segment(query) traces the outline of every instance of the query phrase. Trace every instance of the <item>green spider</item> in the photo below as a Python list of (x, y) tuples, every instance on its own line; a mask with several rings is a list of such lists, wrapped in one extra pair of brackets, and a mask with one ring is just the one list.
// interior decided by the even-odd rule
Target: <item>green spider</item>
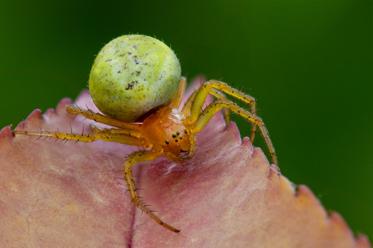
[[(196, 134), (202, 130), (216, 113), (222, 110), (227, 124), (229, 120), (229, 113), (232, 112), (240, 116), (252, 124), (250, 139), (254, 141), (256, 129), (258, 128), (269, 150), (273, 163), (277, 165), (277, 158), (275, 150), (263, 121), (256, 114), (256, 103), (254, 98), (222, 82), (214, 80), (207, 81), (191, 94), (182, 108), (181, 103), (187, 83), (181, 75), (180, 64), (174, 52), (162, 42), (149, 36), (137, 35), (126, 35), (117, 38), (108, 43), (99, 53), (92, 68), (89, 81), (90, 93), (95, 104), (104, 114), (96, 113), (90, 110), (83, 110), (76, 106), (67, 106), (67, 112), (74, 115), (81, 115), (98, 123), (105, 124), (113, 128), (100, 129), (92, 126), (92, 133), (85, 135), (59, 132), (35, 131), (15, 131), (15, 135), (46, 136), (58, 139), (91, 142), (99, 140), (143, 147), (141, 151), (134, 152), (128, 156), (124, 163), (124, 176), (132, 202), (159, 224), (175, 233), (181, 231), (163, 221), (140, 200), (138, 196), (132, 171), (133, 167), (140, 162), (152, 160), (163, 155), (173, 161), (180, 162), (192, 157), (196, 148)], [(240, 100), (250, 106), (250, 112), (226, 98), (224, 94)], [(203, 106), (208, 95), (214, 96), (215, 100), (203, 109)]]

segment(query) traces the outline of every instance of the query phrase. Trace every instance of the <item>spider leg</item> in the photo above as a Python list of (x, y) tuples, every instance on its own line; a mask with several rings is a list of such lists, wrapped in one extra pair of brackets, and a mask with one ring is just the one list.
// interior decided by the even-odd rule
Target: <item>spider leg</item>
[(66, 107), (66, 111), (71, 114), (76, 115), (81, 115), (88, 119), (93, 120), (100, 123), (120, 128), (125, 129), (134, 130), (138, 130), (142, 127), (140, 123), (129, 123), (119, 120), (113, 118), (99, 113), (96, 113), (91, 110), (84, 110), (77, 106), (73, 105), (69, 105), (67, 106)]
[(219, 111), (226, 108), (247, 120), (249, 122), (254, 126), (258, 126), (261, 134), (266, 144), (274, 164), (278, 164), (277, 156), (273, 145), (266, 127), (264, 123), (261, 118), (247, 111), (236, 104), (230, 101), (226, 100), (217, 100), (206, 107), (199, 116), (195, 122), (192, 127), (192, 132), (197, 133), (203, 129), (207, 124), (212, 117)]
[(101, 133), (101, 134), (106, 133), (112, 136), (119, 136), (123, 135), (135, 138), (139, 138), (140, 139), (143, 137), (140, 129), (138, 130), (124, 129), (118, 128), (114, 128), (102, 129), (97, 127), (93, 125), (90, 125), (91, 130), (94, 132)]
[[(216, 90), (211, 90), (210, 94), (214, 96), (216, 98), (222, 100), (228, 100), (225, 95), (221, 92)], [(230, 121), (230, 110), (226, 108), (224, 108), (222, 109), (223, 115), (223, 117), (225, 121), (227, 127), (229, 125)]]
[(129, 155), (124, 165), (124, 178), (127, 184), (128, 189), (131, 197), (132, 202), (140, 209), (152, 218), (155, 222), (168, 229), (177, 233), (181, 231), (168, 224), (164, 222), (151, 210), (141, 201), (136, 191), (135, 183), (132, 171), (133, 166), (140, 162), (152, 160), (161, 155), (157, 152), (151, 151), (138, 151)]
[[(183, 107), (182, 112), (184, 115), (185, 116), (190, 116), (191, 112), (191, 107), (196, 96), (198, 92), (198, 90), (196, 91), (194, 91), (190, 97), (187, 100)], [(210, 94), (212, 95), (218, 99), (227, 99), (223, 93), (219, 91), (215, 90), (211, 90)], [(229, 109), (223, 109), (223, 116), (227, 127), (229, 125), (230, 121), (230, 113)]]
[(100, 129), (91, 127), (93, 132), (89, 134), (79, 134), (60, 132), (38, 131), (16, 130), (13, 132), (17, 135), (22, 135), (44, 137), (50, 137), (55, 139), (66, 140), (70, 140), (80, 142), (93, 142), (97, 140), (101, 140), (109, 142), (113, 142), (131, 145), (146, 147), (148, 146), (147, 142), (144, 139), (127, 135), (124, 133), (118, 133), (116, 130), (118, 129)]
[(180, 104), (182, 100), (185, 91), (186, 85), (186, 80), (183, 76), (180, 80), (178, 88), (178, 90), (175, 96), (172, 100), (170, 104), (171, 107), (173, 108), (177, 108)]
[[(234, 88), (223, 82), (215, 80), (211, 80), (206, 82), (198, 89), (196, 95), (192, 97), (194, 98), (190, 106), (190, 114), (188, 118), (188, 123), (194, 123), (198, 118), (201, 113), (203, 105), (207, 96), (210, 94), (214, 96), (219, 99), (226, 98), (220, 94), (220, 95), (216, 92), (222, 92), (228, 95), (238, 99), (243, 102), (250, 106), (250, 110), (253, 115), (256, 115), (256, 103), (255, 98), (240, 91)], [(256, 127), (257, 126), (253, 125), (251, 130), (250, 137), (251, 142), (253, 142), (255, 137)], [(225, 120), (228, 121), (227, 115), (229, 114), (223, 112)]]
[(188, 98), (184, 105), (182, 109), (182, 114), (185, 116), (190, 116), (191, 114), (191, 107), (195, 98), (195, 95), (196, 97), (198, 91), (194, 91)]

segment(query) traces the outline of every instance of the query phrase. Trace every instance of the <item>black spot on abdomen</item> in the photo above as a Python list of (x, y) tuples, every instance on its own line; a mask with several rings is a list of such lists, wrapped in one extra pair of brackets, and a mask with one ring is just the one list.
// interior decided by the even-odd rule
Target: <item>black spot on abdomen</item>
[(131, 90), (135, 87), (134, 86), (138, 84), (138, 81), (137, 80), (133, 80), (135, 81), (130, 81), (132, 82), (128, 83), (125, 89), (126, 90)]

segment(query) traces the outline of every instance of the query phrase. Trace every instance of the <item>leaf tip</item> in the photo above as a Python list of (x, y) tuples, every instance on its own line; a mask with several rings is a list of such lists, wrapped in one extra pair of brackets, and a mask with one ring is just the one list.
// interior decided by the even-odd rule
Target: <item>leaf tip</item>
[(72, 100), (69, 98), (64, 98), (57, 104), (56, 111), (58, 114), (65, 113), (66, 113), (66, 107), (67, 105), (71, 105), (72, 104)]
[(356, 244), (357, 248), (370, 248), (371, 246), (371, 244), (367, 236), (362, 234), (358, 234), (356, 238)]
[(40, 121), (42, 118), (42, 113), (40, 109), (36, 109), (34, 110), (30, 113), (26, 119), (27, 122), (38, 121)]
[(12, 131), (11, 125), (7, 125), (9, 126), (6, 126), (0, 130), (0, 140), (5, 139), (13, 138), (14, 136), (13, 132)]
[(81, 91), (75, 101), (77, 103), (83, 101), (88, 98), (90, 98), (90, 95), (88, 89), (85, 89)]

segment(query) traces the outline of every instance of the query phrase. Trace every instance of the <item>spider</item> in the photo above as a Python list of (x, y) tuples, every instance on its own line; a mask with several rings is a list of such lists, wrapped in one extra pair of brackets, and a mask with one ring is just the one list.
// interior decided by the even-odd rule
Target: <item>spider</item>
[[(162, 156), (179, 163), (192, 157), (196, 149), (196, 134), (202, 131), (209, 121), (217, 112), (222, 111), (227, 125), (230, 119), (230, 112), (237, 114), (252, 124), (250, 140), (254, 141), (256, 130), (258, 128), (268, 148), (273, 163), (277, 165), (277, 156), (266, 127), (261, 118), (256, 115), (256, 103), (254, 98), (236, 89), (221, 81), (211, 80), (204, 83), (190, 95), (184, 106), (180, 106), (186, 86), (186, 79), (181, 76), (176, 93), (169, 102), (150, 111), (140, 121), (126, 121), (106, 114), (96, 113), (90, 110), (85, 110), (73, 105), (66, 106), (66, 111), (73, 115), (81, 115), (86, 118), (113, 128), (99, 128), (91, 126), (92, 133), (84, 135), (71, 133), (40, 131), (16, 130), (15, 135), (43, 136), (66, 140), (73, 140), (79, 142), (92, 142), (98, 140), (142, 147), (143, 149), (130, 153), (124, 163), (124, 179), (127, 185), (132, 202), (158, 224), (176, 233), (180, 232), (180, 230), (165, 222), (151, 210), (141, 201), (137, 192), (132, 170), (135, 165), (141, 162), (150, 161)], [(225, 94), (250, 105), (250, 112), (228, 99)], [(206, 99), (210, 94), (216, 99), (207, 106), (203, 108)]]

